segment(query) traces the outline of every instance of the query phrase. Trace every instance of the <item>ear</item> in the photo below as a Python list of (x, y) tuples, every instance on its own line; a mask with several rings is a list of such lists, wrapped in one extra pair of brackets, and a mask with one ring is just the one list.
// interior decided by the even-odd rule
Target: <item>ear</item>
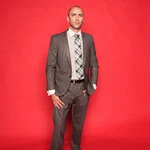
[(69, 16), (67, 16), (67, 20), (69, 23)]

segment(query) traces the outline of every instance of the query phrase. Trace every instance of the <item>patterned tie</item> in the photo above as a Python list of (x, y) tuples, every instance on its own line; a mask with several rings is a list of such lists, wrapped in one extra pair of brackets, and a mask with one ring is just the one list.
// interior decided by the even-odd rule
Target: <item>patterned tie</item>
[(75, 67), (76, 75), (77, 79), (82, 79), (83, 77), (83, 60), (81, 48), (81, 40), (78, 34), (76, 34), (74, 35), (75, 39), (74, 41), (75, 45)]

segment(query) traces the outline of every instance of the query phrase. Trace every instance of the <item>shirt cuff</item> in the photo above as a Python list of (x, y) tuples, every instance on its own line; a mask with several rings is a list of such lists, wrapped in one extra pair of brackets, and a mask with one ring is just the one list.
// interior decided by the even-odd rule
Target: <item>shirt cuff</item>
[(49, 96), (55, 93), (55, 90), (48, 90), (47, 92), (48, 96)]
[(97, 87), (96, 84), (93, 84), (94, 91), (95, 90), (96, 90)]

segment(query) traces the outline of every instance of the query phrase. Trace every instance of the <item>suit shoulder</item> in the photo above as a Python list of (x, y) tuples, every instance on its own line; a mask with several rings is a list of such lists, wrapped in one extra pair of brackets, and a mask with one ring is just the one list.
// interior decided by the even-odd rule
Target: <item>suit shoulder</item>
[(60, 38), (66, 34), (66, 30), (65, 32), (57, 33), (52, 35), (51, 37), (54, 38)]
[(84, 32), (82, 32), (84, 37), (88, 40), (88, 41), (93, 43), (94, 41), (94, 39), (92, 35)]
[(93, 39), (93, 36), (90, 34), (83, 32), (82, 32), (84, 36), (88, 38)]

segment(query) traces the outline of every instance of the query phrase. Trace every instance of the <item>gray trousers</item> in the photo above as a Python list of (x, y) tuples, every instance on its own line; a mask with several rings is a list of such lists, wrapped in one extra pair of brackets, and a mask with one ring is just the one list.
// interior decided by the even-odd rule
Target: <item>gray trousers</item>
[(55, 107), (54, 106), (53, 115), (54, 129), (53, 133), (51, 146), (51, 150), (62, 150), (64, 140), (64, 136), (66, 129), (66, 121), (67, 115), (72, 105), (72, 143), (71, 141), (72, 146), (72, 150), (81, 150), (80, 146), (82, 130), (83, 128), (84, 121), (86, 114), (89, 99), (89, 95), (87, 93), (83, 93), (83, 90), (85, 90), (83, 86), (84, 85), (82, 81), (81, 83), (71, 83), (70, 87), (68, 91), (65, 95), (61, 96), (60, 98), (65, 104), (64, 108), (61, 108), (59, 109)]

